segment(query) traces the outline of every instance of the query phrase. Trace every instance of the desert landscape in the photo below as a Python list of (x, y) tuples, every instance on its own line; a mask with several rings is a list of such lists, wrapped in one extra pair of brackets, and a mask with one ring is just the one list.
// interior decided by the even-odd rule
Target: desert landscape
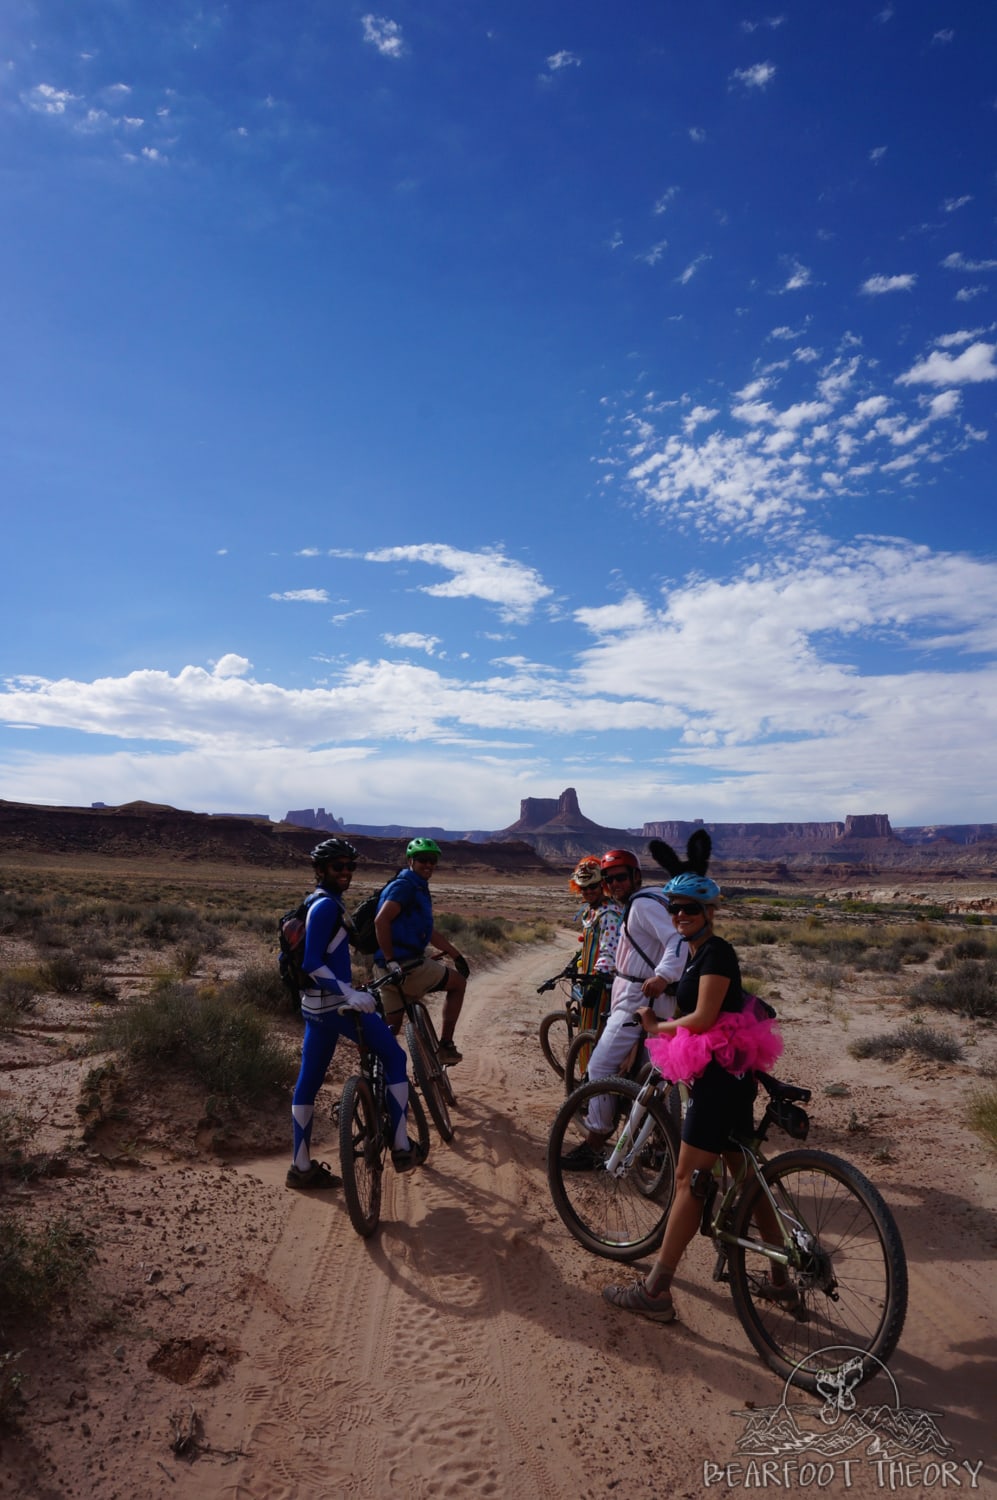
[[(741, 1442), (751, 1414), (778, 1406), (785, 1392), (746, 1342), (725, 1286), (712, 1282), (708, 1243), (694, 1243), (676, 1286), (679, 1323), (660, 1328), (612, 1311), (599, 1295), (620, 1269), (583, 1252), (552, 1208), (544, 1167), (546, 1138), (564, 1091), (538, 1049), (537, 1026), (551, 1000), (535, 991), (574, 951), (573, 905), (562, 870), (441, 866), (433, 888), (438, 912), (481, 939), (461, 1026), (455, 1140), (409, 1177), (386, 1176), (381, 1228), (368, 1242), (353, 1233), (339, 1191), (297, 1195), (284, 1187), (290, 1140), (287, 1085), (252, 1106), (197, 1082), (173, 1059), (151, 1068), (106, 1045), (109, 1026), (138, 1005), (189, 993), (204, 1004), (251, 999), (292, 1074), (301, 1031), (296, 1017), (263, 1004), (276, 918), (309, 884), (300, 854), (277, 869), (242, 861), (75, 853), (58, 859), (21, 847), (0, 858), (2, 1218), (7, 1270), (22, 1235), (59, 1223), (45, 1310), (5, 1300), (0, 1329), (0, 1488), (25, 1500), (346, 1497), (493, 1497), (601, 1500), (609, 1494), (686, 1497), (747, 1487), (867, 1494), (896, 1489), (997, 1489), (991, 1426), (997, 1358), (993, 1266), (997, 1235), (993, 1126), (997, 1039), (984, 1003), (997, 955), (994, 890), (986, 876), (922, 880), (895, 871), (844, 885), (717, 871), (730, 896), (721, 929), (736, 942), (749, 983), (778, 1007), (787, 1047), (778, 1074), (813, 1088), (811, 1144), (851, 1159), (884, 1193), (901, 1229), (910, 1268), (909, 1317), (889, 1370), (905, 1408), (934, 1414), (936, 1447), (899, 1461), (859, 1445), (825, 1467), (749, 1471)], [(344, 1046), (319, 1100), (313, 1152), (336, 1167), (333, 1107), (353, 1060)], [(969, 974), (982, 987), (964, 1008), (939, 1008), (914, 993), (931, 980), (956, 988)], [(881, 1376), (862, 1389), (861, 1405), (890, 1401)], [(357, 900), (380, 878), (373, 870), (356, 884)]]

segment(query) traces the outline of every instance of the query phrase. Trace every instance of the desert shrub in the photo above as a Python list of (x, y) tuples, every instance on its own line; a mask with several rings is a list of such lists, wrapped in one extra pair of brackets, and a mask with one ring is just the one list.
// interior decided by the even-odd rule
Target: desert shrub
[(44, 903), (35, 898), (15, 892), (0, 892), (0, 933), (7, 934), (30, 931), (45, 909)]
[(200, 937), (205, 925), (197, 912), (190, 907), (176, 903), (157, 902), (146, 907), (137, 925), (137, 934), (150, 943), (157, 945)]
[(255, 1010), (222, 991), (199, 990), (167, 979), (156, 987), (152, 996), (107, 1019), (94, 1038), (95, 1050), (119, 1049), (135, 1065), (175, 1070), (195, 1079), (211, 1092), (257, 1103), (289, 1086), (297, 1065), (277, 1038), (273, 1037), (264, 1018)]
[(12, 1107), (3, 1106), (0, 1110), (0, 1173), (11, 1170), (16, 1171), (24, 1162), (25, 1152), (35, 1128), (35, 1123), (24, 1112)]
[(911, 1001), (975, 1018), (991, 1018), (997, 1015), (997, 960), (991, 959), (984, 961), (965, 959), (955, 964), (949, 972), (926, 975), (911, 991)]
[(504, 918), (474, 918), (470, 924), (470, 929), (475, 936), (486, 942), (501, 942), (506, 935), (510, 924)]
[(894, 946), (880, 950), (872, 950), (864, 955), (858, 966), (860, 969), (871, 972), (894, 973), (899, 971), (902, 961), (902, 951)]
[(467, 924), (465, 919), (462, 915), (455, 913), (441, 913), (434, 916), (435, 926), (440, 930), (452, 935), (463, 931)]
[(6, 1015), (12, 1023), (17, 1016), (30, 1012), (35, 1008), (39, 992), (43, 987), (40, 982), (40, 977), (37, 969), (24, 966), (16, 966), (0, 972), (0, 1016)]
[(275, 961), (247, 965), (223, 987), (220, 993), (226, 998), (237, 1003), (241, 1002), (261, 1011), (272, 1014), (288, 1013), (297, 1014), (301, 1004), (294, 998), (281, 978)]
[(963, 1057), (963, 1049), (958, 1040), (943, 1032), (924, 1025), (909, 1022), (900, 1026), (896, 1030), (854, 1042), (848, 1047), (851, 1054), (857, 1058), (873, 1057), (891, 1061), (908, 1051), (918, 1056), (937, 1061), (957, 1061)]
[(992, 950), (985, 939), (974, 936), (970, 936), (960, 939), (954, 943), (948, 951), (954, 960), (974, 960), (983, 959), (989, 956)]
[(87, 988), (92, 972), (87, 960), (76, 952), (69, 951), (56, 955), (41, 965), (41, 975), (47, 986), (59, 994), (79, 993)]
[(992, 1086), (978, 1092), (970, 1101), (969, 1110), (969, 1121), (971, 1126), (993, 1146), (997, 1147), (997, 1087)]
[(62, 1295), (72, 1289), (85, 1275), (96, 1255), (93, 1239), (64, 1215), (34, 1231), (25, 1228), (12, 1213), (0, 1215), (0, 1317), (6, 1318), (15, 1314), (21, 1319), (43, 1316)]

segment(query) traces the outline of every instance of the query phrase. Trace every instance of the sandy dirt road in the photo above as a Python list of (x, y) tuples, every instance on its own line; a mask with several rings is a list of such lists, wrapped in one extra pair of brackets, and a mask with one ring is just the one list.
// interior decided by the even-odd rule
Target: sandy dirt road
[[(286, 1151), (236, 1164), (150, 1152), (32, 1188), (91, 1211), (100, 1233), (103, 1296), (113, 1284), (117, 1310), (48, 1366), (31, 1366), (24, 1431), (0, 1443), (0, 1491), (27, 1500), (491, 1500), (604, 1500), (610, 1496), (683, 1498), (752, 1491), (868, 1496), (903, 1492), (996, 1494), (995, 1190), (992, 1152), (961, 1123), (969, 1075), (951, 1067), (904, 1069), (850, 1059), (839, 1015), (816, 1005), (792, 979), (780, 980), (786, 1055), (778, 1071), (815, 1088), (811, 1144), (853, 1159), (881, 1187), (900, 1223), (910, 1265), (910, 1312), (891, 1370), (904, 1408), (931, 1411), (946, 1450), (925, 1453), (898, 1469), (870, 1452), (868, 1439), (809, 1472), (798, 1453), (751, 1466), (739, 1446), (755, 1413), (779, 1405), (784, 1389), (748, 1346), (725, 1286), (712, 1283), (710, 1246), (696, 1238), (675, 1287), (681, 1321), (663, 1329), (615, 1312), (601, 1300), (601, 1286), (629, 1273), (585, 1253), (565, 1231), (550, 1202), (544, 1167), (546, 1138), (562, 1092), (539, 1051), (537, 983), (564, 964), (572, 937), (548, 948), (531, 948), (472, 981), (459, 1035), (466, 1059), (455, 1072), (457, 1136), (449, 1149), (436, 1141), (427, 1167), (403, 1179), (387, 1174), (381, 1228), (369, 1242), (353, 1233), (340, 1192), (307, 1197), (285, 1189)], [(337, 1161), (330, 1107), (338, 1087), (320, 1095), (314, 1152)], [(850, 1007), (849, 1032), (881, 1028), (889, 1009), (876, 999)], [(878, 1380), (863, 1388), (863, 1403), (894, 1399)], [(819, 1407), (799, 1408), (819, 1431)], [(66, 1121), (75, 1094), (66, 1081)]]
[[(782, 1399), (782, 1384), (759, 1363), (737, 1323), (727, 1289), (711, 1282), (707, 1242), (695, 1242), (676, 1290), (682, 1322), (665, 1329), (612, 1312), (599, 1294), (618, 1269), (588, 1255), (568, 1236), (552, 1208), (544, 1174), (544, 1145), (561, 1094), (536, 1045), (537, 984), (563, 960), (564, 947), (529, 951), (473, 983), (460, 1036), (466, 1060), (454, 1074), (460, 1105), (453, 1147), (436, 1144), (424, 1172), (387, 1181), (381, 1229), (368, 1243), (353, 1234), (339, 1194), (322, 1203), (285, 1193), (286, 1226), (268, 1261), (240, 1337), (244, 1354), (224, 1384), (200, 1403), (213, 1448), (246, 1455), (222, 1466), (202, 1460), (183, 1478), (185, 1494), (229, 1500), (290, 1500), (294, 1497), (507, 1497), (511, 1500), (597, 1500), (612, 1494), (685, 1497), (743, 1488), (746, 1476), (733, 1467), (750, 1408), (772, 1407)], [(952, 1469), (933, 1477), (922, 1461), (900, 1474), (860, 1455), (821, 1476), (780, 1469), (757, 1474), (759, 1487), (873, 1494), (892, 1488), (973, 1487), (972, 1466), (992, 1454), (995, 1360), (992, 1258), (973, 1224), (938, 1215), (921, 1170), (905, 1188), (896, 1163), (884, 1187), (900, 1218), (911, 1264), (911, 1312), (893, 1367), (904, 1404), (938, 1411)], [(818, 1050), (814, 1036), (787, 1022), (787, 1072), (812, 1076)], [(278, 1188), (286, 1163), (282, 1158), (248, 1163), (242, 1171)], [(996, 1493), (990, 1465), (974, 1477), (978, 1493)], [(958, 1183), (939, 1190), (955, 1201)]]

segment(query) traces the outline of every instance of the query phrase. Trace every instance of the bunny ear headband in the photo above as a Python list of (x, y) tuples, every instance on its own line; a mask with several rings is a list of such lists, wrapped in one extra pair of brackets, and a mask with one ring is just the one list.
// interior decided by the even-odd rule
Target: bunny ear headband
[(698, 829), (690, 837), (686, 846), (686, 860), (682, 860), (669, 844), (659, 839), (650, 840), (648, 846), (649, 853), (656, 863), (664, 869), (673, 877), (685, 873), (692, 873), (705, 876), (712, 851), (712, 843), (709, 834), (703, 829)]

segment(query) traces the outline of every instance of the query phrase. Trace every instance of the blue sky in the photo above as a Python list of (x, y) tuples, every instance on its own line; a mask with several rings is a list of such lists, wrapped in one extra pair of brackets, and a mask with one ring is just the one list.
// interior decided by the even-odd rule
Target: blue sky
[(70, 7), (9, 1), (0, 30), (2, 371), (0, 458), (7, 562), (0, 604), (0, 797), (58, 805), (146, 799), (194, 809), (268, 812), (321, 804), (348, 820), (498, 829), (516, 819), (520, 800), (575, 786), (588, 816), (618, 827), (653, 819), (798, 820), (887, 811), (895, 824), (997, 821), (997, 520), (993, 501), (997, 382), (997, 7), (982, 0), (753, 4), (656, 0), (407, 0), (371, 11), (366, 4), (78, 0)]

